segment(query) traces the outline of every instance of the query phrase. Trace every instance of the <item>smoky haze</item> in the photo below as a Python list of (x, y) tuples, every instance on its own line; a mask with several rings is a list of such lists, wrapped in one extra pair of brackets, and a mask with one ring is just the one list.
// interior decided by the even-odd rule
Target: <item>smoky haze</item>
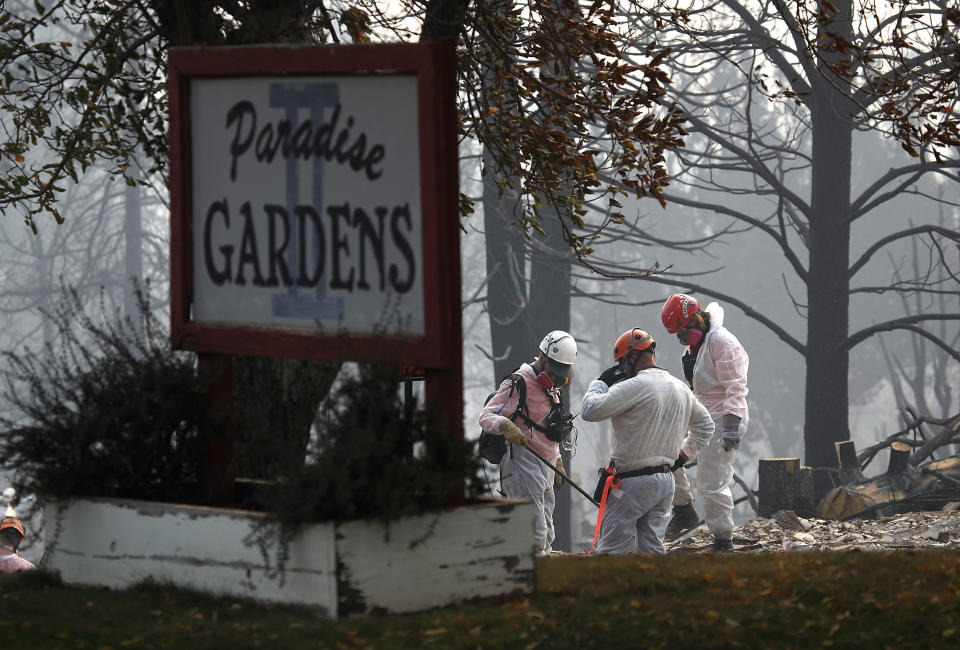
[[(680, 378), (682, 346), (661, 326), (660, 307), (670, 293), (687, 290), (688, 282), (737, 299), (764, 315), (801, 342), (805, 337), (805, 287), (797, 281), (779, 246), (760, 230), (749, 230), (718, 213), (669, 202), (665, 210), (650, 200), (625, 203), (628, 223), (600, 243), (592, 262), (608, 269), (670, 267), (662, 276), (671, 284), (659, 284), (639, 279), (606, 279), (575, 265), (570, 332), (579, 340), (577, 375), (571, 386), (571, 410), (576, 414), (587, 384), (612, 363), (612, 345), (619, 333), (638, 326), (652, 333), (658, 342), (657, 364)], [(875, 335), (853, 349), (850, 360), (849, 391), (850, 435), (860, 449), (904, 429), (903, 406), (924, 410), (933, 417), (948, 417), (957, 410), (958, 363), (933, 344), (915, 338), (910, 332), (894, 331)], [(740, 339), (750, 356), (749, 387), (750, 426), (737, 456), (736, 473), (755, 490), (759, 457), (797, 457), (804, 461), (804, 356), (769, 329), (726, 301), (695, 289), (702, 306), (716, 299), (725, 309), (725, 324)], [(930, 284), (943, 292), (906, 300), (900, 292), (856, 292), (851, 299), (850, 332), (905, 315), (928, 312), (960, 311), (955, 269), (960, 268), (960, 250), (956, 246), (939, 249), (923, 239), (899, 241), (887, 246), (857, 273), (853, 287), (888, 287), (931, 274)], [(463, 238), (464, 362), (467, 436), (476, 436), (478, 409), (496, 382), (489, 357), (503, 355), (503, 350), (491, 350), (485, 296), (484, 238), (480, 214), (467, 218)], [(950, 174), (926, 174), (872, 211), (869, 220), (852, 229), (851, 260), (888, 234), (923, 224), (938, 224), (956, 233), (960, 227), (958, 184)], [(863, 133), (854, 142), (853, 188), (856, 193), (905, 159), (901, 147), (876, 133)], [(596, 470), (607, 463), (609, 425), (577, 421), (580, 444), (569, 468), (589, 493), (596, 482)], [(590, 543), (583, 531), (591, 528), (597, 510), (574, 492), (574, 543)], [(723, 207), (747, 213), (762, 207), (765, 200), (747, 193), (725, 195)], [(650, 241), (694, 241), (718, 233), (723, 235), (709, 246), (667, 247)], [(958, 332), (955, 322), (933, 330), (956, 347)], [(667, 189), (679, 197), (698, 194), (680, 180)], [(738, 523), (755, 515), (745, 502), (737, 508)], [(881, 453), (866, 474), (882, 471), (886, 461)], [(904, 379), (917, 373), (920, 396)], [(488, 476), (495, 491), (497, 468), (490, 466)], [(465, 176), (462, 191), (476, 187)], [(737, 486), (734, 498), (745, 495)]]

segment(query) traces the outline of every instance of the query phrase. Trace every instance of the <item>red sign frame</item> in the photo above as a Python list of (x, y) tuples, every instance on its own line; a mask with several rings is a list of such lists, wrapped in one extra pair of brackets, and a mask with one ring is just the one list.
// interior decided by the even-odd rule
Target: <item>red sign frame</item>
[[(174, 348), (217, 354), (302, 358), (333, 361), (358, 360), (384, 360), (453, 372), (453, 388), (462, 386), (461, 300), (455, 46), (451, 40), (439, 40), (425, 43), (329, 46), (262, 46), (171, 48), (168, 58), (168, 81), (170, 112), (171, 274), (171, 337)], [(425, 317), (423, 337), (402, 337), (311, 333), (254, 325), (224, 326), (193, 322), (190, 318), (193, 268), (190, 106), (190, 81), (195, 78), (260, 77), (396, 74), (416, 74), (417, 83), (422, 213), (422, 271)]]

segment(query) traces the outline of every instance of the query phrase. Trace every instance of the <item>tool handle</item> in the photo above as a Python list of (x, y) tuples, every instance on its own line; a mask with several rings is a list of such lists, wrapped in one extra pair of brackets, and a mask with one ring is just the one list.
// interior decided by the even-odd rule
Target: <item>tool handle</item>
[(563, 472), (559, 470), (556, 466), (552, 464), (537, 452), (527, 446), (522, 447), (526, 449), (542, 462), (558, 474), (592, 503), (599, 508), (599, 503), (590, 495), (574, 482)]

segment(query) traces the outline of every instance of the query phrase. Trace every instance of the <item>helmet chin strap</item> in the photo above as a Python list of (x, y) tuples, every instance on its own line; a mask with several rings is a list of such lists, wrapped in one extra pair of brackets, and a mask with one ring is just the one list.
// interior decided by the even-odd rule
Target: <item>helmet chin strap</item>
[(629, 353), (621, 359), (621, 370), (623, 371), (627, 378), (631, 378), (635, 376), (637, 371), (637, 367), (639, 364), (639, 356), (637, 357), (635, 362), (631, 363), (629, 360)]

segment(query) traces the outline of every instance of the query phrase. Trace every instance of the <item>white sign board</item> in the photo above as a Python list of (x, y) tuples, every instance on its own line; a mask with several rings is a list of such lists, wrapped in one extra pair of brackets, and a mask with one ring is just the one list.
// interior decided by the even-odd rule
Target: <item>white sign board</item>
[(402, 336), (422, 336), (425, 332), (421, 185), (416, 75), (398, 74), (369, 76), (191, 78), (190, 83), (190, 139), (192, 206), (193, 323), (216, 325), (250, 325), (369, 334), (379, 331)]

